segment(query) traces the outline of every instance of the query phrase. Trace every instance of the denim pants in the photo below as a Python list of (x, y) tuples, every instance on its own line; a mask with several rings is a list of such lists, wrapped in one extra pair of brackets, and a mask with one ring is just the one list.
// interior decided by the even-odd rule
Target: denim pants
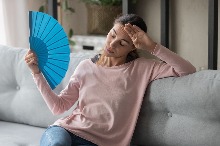
[(48, 127), (41, 137), (40, 146), (96, 146), (98, 145), (94, 144), (91, 142), (79, 137), (59, 126), (52, 126)]

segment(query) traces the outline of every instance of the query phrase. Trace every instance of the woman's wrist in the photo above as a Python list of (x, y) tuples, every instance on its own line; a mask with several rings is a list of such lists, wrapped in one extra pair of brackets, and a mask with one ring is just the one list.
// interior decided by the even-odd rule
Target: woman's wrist
[(39, 70), (37, 71), (33, 71), (32, 74), (37, 75), (35, 74), (40, 74), (42, 72)]
[(146, 49), (148, 49), (146, 50), (152, 54), (154, 52), (157, 45), (157, 43), (152, 41), (150, 44), (148, 44)]

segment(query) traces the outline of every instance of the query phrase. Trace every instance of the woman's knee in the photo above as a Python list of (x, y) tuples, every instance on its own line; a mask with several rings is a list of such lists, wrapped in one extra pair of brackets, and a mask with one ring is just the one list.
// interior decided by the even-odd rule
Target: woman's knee
[(43, 146), (71, 146), (72, 140), (71, 142), (71, 137), (67, 131), (63, 128), (58, 126), (51, 126), (53, 127), (48, 127), (46, 131), (43, 134), (41, 138), (40, 145)]

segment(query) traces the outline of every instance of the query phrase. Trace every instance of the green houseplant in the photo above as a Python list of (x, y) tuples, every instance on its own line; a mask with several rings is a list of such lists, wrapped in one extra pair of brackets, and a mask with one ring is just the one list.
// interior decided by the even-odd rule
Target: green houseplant
[(106, 35), (111, 28), (115, 17), (116, 17), (122, 13), (122, 0), (80, 0), (86, 4), (87, 12), (87, 28), (88, 34), (102, 35)]
[[(85, 3), (87, 8), (87, 14), (88, 22), (87, 29), (89, 34), (95, 34), (106, 35), (111, 28), (114, 20), (118, 15), (122, 14), (122, 0), (80, 0)], [(136, 3), (137, 0), (132, 0), (132, 3)]]
[(121, 6), (122, 2), (122, 0), (81, 0), (84, 2), (88, 4), (93, 4), (107, 6), (105, 5), (112, 6)]
[[(80, 0), (88, 4), (95, 4), (97, 5), (108, 6), (106, 5), (111, 6), (121, 6), (122, 4), (122, 0)], [(131, 0), (132, 3), (136, 3), (137, 0)]]

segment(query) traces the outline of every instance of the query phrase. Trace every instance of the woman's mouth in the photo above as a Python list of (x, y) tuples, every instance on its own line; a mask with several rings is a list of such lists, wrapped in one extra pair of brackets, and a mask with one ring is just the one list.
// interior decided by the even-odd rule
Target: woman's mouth
[(109, 54), (114, 53), (114, 52), (110, 50), (111, 49), (106, 47), (106, 49), (105, 49)]

